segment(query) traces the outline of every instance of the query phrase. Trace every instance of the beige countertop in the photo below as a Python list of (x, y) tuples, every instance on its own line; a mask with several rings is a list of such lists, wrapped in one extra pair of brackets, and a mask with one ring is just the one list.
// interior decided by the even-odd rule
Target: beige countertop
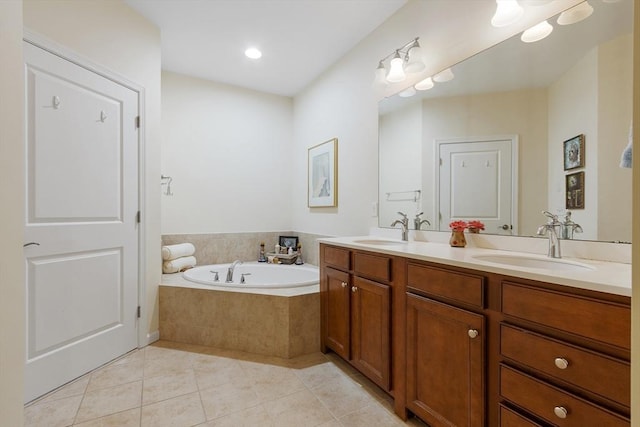
[(533, 267), (526, 267), (486, 261), (476, 258), (496, 255), (507, 258), (520, 257), (541, 261), (552, 260), (543, 255), (476, 247), (454, 248), (442, 243), (415, 241), (405, 242), (373, 236), (322, 238), (319, 242), (355, 249), (365, 250), (414, 259), (522, 278), (631, 297), (631, 264), (573, 258), (561, 258), (561, 262), (591, 267), (567, 270)]

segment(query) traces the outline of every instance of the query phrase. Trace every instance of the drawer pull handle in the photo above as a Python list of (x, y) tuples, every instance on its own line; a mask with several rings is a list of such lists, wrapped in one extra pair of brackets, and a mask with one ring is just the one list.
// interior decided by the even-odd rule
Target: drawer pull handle
[(341, 282), (341, 285), (344, 289), (347, 285), (347, 283), (345, 282)]
[(556, 360), (554, 361), (557, 368), (565, 370), (569, 365), (569, 362), (564, 358), (559, 357), (554, 359)]
[(468, 336), (473, 339), (474, 338), (476, 338), (479, 334), (479, 332), (477, 330), (473, 329), (469, 329), (468, 332)]
[(561, 406), (557, 406), (555, 407), (554, 408), (554, 414), (559, 418), (564, 419), (567, 417), (568, 413), (567, 409)]
[(351, 289), (354, 294), (358, 289), (356, 286), (353, 286)]

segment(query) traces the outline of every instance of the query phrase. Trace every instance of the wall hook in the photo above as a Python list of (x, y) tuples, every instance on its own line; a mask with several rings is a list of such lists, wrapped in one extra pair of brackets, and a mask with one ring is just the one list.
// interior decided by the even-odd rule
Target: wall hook
[(59, 97), (57, 96), (53, 96), (52, 101), (52, 105), (54, 109), (58, 109), (60, 107), (61, 101)]
[(173, 194), (171, 190), (172, 177), (170, 176), (161, 175), (161, 186), (166, 184), (167, 188), (163, 194), (168, 196), (172, 196)]

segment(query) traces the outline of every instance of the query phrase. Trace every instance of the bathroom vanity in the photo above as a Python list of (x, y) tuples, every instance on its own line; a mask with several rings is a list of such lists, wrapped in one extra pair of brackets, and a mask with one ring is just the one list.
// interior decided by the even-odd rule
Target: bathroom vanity
[(630, 265), (607, 262), (547, 261), (545, 257), (479, 248), (452, 248), (442, 243), (388, 241), (368, 238), (336, 238), (320, 240), (322, 351), (334, 351), (393, 397), (395, 413), (404, 419), (412, 412), (431, 426), (629, 426), (630, 411)]

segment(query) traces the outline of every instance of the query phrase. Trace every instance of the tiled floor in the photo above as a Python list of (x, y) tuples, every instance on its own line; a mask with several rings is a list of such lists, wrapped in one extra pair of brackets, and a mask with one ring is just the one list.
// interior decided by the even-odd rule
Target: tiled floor
[(170, 426), (179, 427), (186, 426), (215, 427), (219, 426), (300, 427), (374, 426), (378, 427), (425, 426), (418, 419), (412, 419), (405, 423), (394, 415), (390, 398), (335, 355), (318, 353), (289, 360), (218, 350), (206, 347), (161, 342), (133, 352), (49, 394), (25, 407), (25, 426), (55, 427), (60, 426), (107, 427), (150, 426), (155, 427)]

